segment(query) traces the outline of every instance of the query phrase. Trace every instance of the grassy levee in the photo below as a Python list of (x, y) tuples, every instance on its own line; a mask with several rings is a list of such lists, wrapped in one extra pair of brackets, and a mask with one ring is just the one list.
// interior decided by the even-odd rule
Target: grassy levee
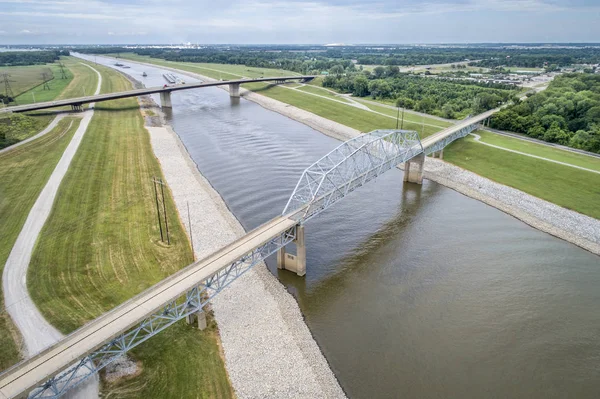
[[(243, 77), (254, 78), (265, 77), (288, 76), (301, 75), (295, 72), (280, 69), (251, 67), (244, 65), (238, 65), (205, 63), (175, 62), (147, 56), (143, 56), (132, 53), (123, 53), (119, 54), (119, 59), (150, 63), (155, 65), (175, 68), (199, 74), (216, 79), (223, 79), (227, 80), (234, 79), (239, 79)], [(116, 54), (110, 54), (110, 56), (116, 56)]]
[(513, 138), (484, 131), (475, 132), (481, 136), (481, 142), (487, 143), (512, 150), (518, 151), (533, 155), (558, 161), (593, 170), (600, 171), (600, 157), (595, 157), (564, 150), (533, 142)]
[[(76, 118), (65, 118), (49, 133), (31, 142), (7, 152), (0, 154), (0, 168), (2, 172), (0, 176), (0, 222), (2, 226), (0, 230), (0, 275), (3, 270), (6, 261), (31, 209), (78, 126), (80, 120)], [(5, 369), (20, 359), (19, 348), (16, 343), (18, 335), (8, 315), (4, 309), (3, 296), (0, 291), (0, 307), (1, 311), (0, 324), (0, 371)]]
[(463, 168), (500, 183), (517, 189), (566, 208), (574, 210), (592, 217), (600, 219), (600, 208), (597, 203), (600, 196), (600, 175), (582, 170), (512, 153), (499, 149), (488, 147), (474, 141), (473, 137), (469, 136), (453, 143), (443, 151), (445, 160)]
[(299, 88), (298, 89), (298, 90), (319, 95), (322, 96), (333, 98), (333, 99), (347, 103), (351, 103), (351, 101), (350, 101), (343, 96), (335, 94), (332, 92), (328, 90), (322, 89), (318, 87), (309, 85), (306, 85)]
[[(377, 129), (392, 129), (396, 127), (396, 119), (388, 117), (337, 102), (303, 93), (298, 91), (275, 86), (266, 87), (260, 88), (259, 84), (248, 84), (249, 88), (260, 94), (297, 107), (323, 117), (356, 129), (363, 132), (368, 132)], [(417, 122), (407, 121), (405, 117), (403, 129), (417, 131), (422, 139), (438, 131), (443, 129), (435, 126), (422, 125), (421, 121)], [(430, 120), (424, 122), (438, 125), (436, 120)]]
[[(169, 191), (165, 190), (171, 245), (160, 242), (152, 177), (160, 177), (162, 172), (153, 152), (136, 99), (131, 98), (97, 104), (95, 114), (59, 190), (56, 203), (37, 243), (28, 273), (28, 287), (34, 301), (48, 321), (66, 334), (72, 331), (192, 262), (192, 252)], [(231, 392), (222, 359), (219, 353), (215, 323), (204, 333), (185, 325), (172, 327), (132, 351), (133, 357), (141, 362), (142, 370), (140, 375), (128, 381), (105, 385), (102, 389), (113, 397), (230, 397)], [(130, 90), (130, 83), (116, 71), (99, 67), (103, 75), (102, 92)]]

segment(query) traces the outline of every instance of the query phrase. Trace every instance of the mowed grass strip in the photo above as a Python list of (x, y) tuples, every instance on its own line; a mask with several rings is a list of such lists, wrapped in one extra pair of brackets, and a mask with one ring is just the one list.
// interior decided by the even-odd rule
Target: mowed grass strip
[[(186, 71), (196, 73), (215, 79), (222, 79), (226, 80), (239, 79), (243, 77), (253, 78), (266, 77), (289, 76), (295, 76), (300, 74), (294, 72), (280, 69), (251, 67), (244, 65), (234, 65), (226, 64), (204, 63), (177, 62), (154, 58), (147, 56), (143, 56), (132, 53), (120, 53), (119, 58), (125, 60), (129, 60), (148, 63), (160, 66), (175, 68)], [(110, 56), (116, 56), (115, 53)]]
[[(78, 118), (65, 118), (50, 132), (42, 137), (5, 153), (0, 154), (0, 168), (2, 172), (0, 176), (0, 223), (2, 227), (0, 231), (0, 274), (3, 270), (6, 261), (32, 207), (71, 139), (80, 122)], [(0, 324), (0, 371), (5, 369), (19, 360), (18, 334), (4, 308), (3, 295), (0, 295), (0, 307), (1, 311)]]
[(478, 131), (475, 133), (481, 136), (481, 142), (487, 143), (501, 147), (533, 155), (558, 161), (593, 170), (600, 171), (600, 157), (589, 156), (568, 151), (557, 148), (553, 148), (545, 145), (484, 131)]
[[(392, 129), (396, 128), (396, 120), (383, 115), (381, 115), (349, 105), (314, 96), (294, 90), (273, 86), (253, 89), (258, 93), (305, 110), (325, 118), (353, 128), (363, 132), (368, 132), (378, 129)], [(410, 122), (405, 119), (404, 126), (404, 130), (413, 130), (418, 132), (422, 139), (443, 129), (435, 126), (422, 125), (420, 122)]]
[[(131, 98), (97, 104), (94, 116), (59, 190), (54, 207), (37, 243), (28, 274), (28, 287), (34, 301), (46, 319), (64, 333), (69, 333), (187, 265), (193, 261), (189, 242), (181, 225), (168, 186), (165, 191), (171, 246), (160, 241), (152, 176), (162, 176), (158, 162), (154, 156), (136, 99)], [(133, 357), (141, 361), (143, 372), (130, 382), (145, 387), (145, 397), (227, 397), (231, 395), (223, 362), (219, 354), (217, 337), (215, 331), (201, 332), (182, 323), (169, 329), (132, 351)], [(103, 92), (130, 90), (130, 83), (115, 70), (103, 70)], [(177, 328), (187, 329), (184, 341), (178, 340)], [(179, 387), (173, 394), (165, 388), (171, 384)], [(214, 384), (202, 384), (207, 380), (219, 382)], [(169, 364), (168, 372), (161, 368)]]
[(472, 136), (457, 140), (444, 150), (444, 160), (500, 183), (517, 189), (561, 206), (595, 218), (600, 218), (600, 206), (598, 206), (600, 195), (600, 175), (594, 173), (512, 153), (499, 149), (484, 146), (474, 141)]

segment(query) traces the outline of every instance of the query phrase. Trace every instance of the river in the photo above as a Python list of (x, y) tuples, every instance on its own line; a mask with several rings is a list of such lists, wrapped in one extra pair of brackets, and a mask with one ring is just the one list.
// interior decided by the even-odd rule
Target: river
[[(307, 271), (305, 279), (277, 269), (273, 258), (267, 262), (270, 269), (297, 299), (310, 329), (349, 398), (459, 398), (504, 397), (532, 398), (597, 397), (600, 387), (600, 258), (571, 244), (541, 232), (500, 211), (428, 180), (421, 186), (402, 183), (402, 172), (395, 169), (356, 191), (306, 225)], [(255, 227), (280, 214), (303, 169), (340, 143), (308, 127), (245, 100), (233, 100), (220, 88), (173, 92), (170, 122), (204, 175), (209, 180), (247, 230)], [(132, 68), (121, 70), (150, 86), (163, 85), (162, 70), (123, 61)], [(114, 61), (98, 57), (97, 62), (112, 65)]]

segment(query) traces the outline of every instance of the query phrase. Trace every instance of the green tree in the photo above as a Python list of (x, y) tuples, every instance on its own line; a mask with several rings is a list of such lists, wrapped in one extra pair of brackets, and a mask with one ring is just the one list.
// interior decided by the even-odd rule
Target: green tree
[(339, 65), (335, 65), (329, 70), (330, 74), (334, 75), (337, 77), (339, 77), (344, 74), (344, 70), (343, 66)]
[(364, 97), (369, 95), (369, 81), (364, 75), (360, 74), (355, 76), (354, 81), (354, 85), (353, 94), (356, 96), (360, 97)]
[(375, 78), (378, 79), (384, 77), (385, 73), (385, 68), (381, 66), (378, 66), (374, 68), (373, 73)]

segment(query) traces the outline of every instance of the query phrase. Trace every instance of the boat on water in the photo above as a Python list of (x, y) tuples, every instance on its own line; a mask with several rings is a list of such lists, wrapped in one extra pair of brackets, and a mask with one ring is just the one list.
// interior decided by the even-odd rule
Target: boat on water
[(143, 72), (142, 75), (143, 77), (147, 77), (147, 73), (145, 72)]
[(177, 82), (177, 78), (172, 74), (170, 73), (166, 73), (164, 74), (163, 75), (164, 79), (168, 81), (167, 82), (171, 84), (175, 84)]

